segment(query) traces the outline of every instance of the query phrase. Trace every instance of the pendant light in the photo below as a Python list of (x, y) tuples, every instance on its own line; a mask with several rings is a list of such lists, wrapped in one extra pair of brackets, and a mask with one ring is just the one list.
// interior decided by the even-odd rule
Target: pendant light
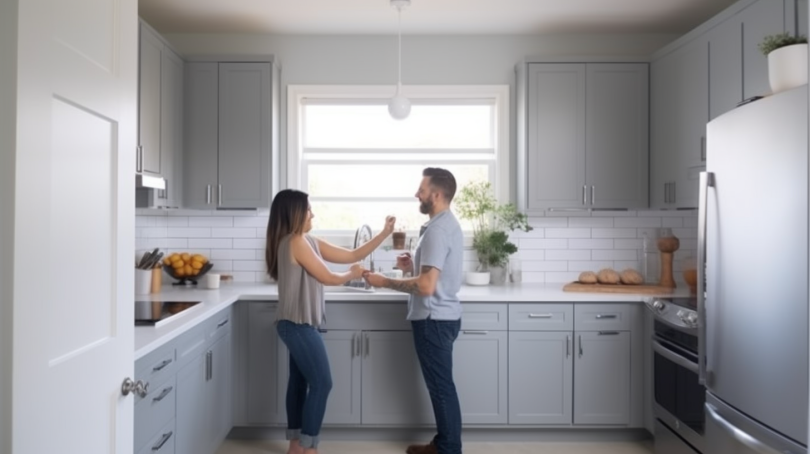
[(390, 0), (390, 4), (397, 9), (398, 15), (398, 71), (397, 90), (395, 96), (390, 99), (388, 105), (389, 114), (396, 120), (403, 120), (409, 116), (411, 108), (411, 103), (406, 97), (401, 94), (401, 15), (402, 9), (410, 6), (411, 0)]

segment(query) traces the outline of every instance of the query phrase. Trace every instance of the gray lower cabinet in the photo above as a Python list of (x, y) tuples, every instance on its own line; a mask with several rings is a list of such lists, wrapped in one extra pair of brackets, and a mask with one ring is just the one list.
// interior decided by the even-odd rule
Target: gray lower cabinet
[(324, 342), (330, 365), (333, 387), (328, 400), (324, 420), (324, 425), (357, 425), (361, 423), (362, 350), (362, 331), (350, 331), (330, 330), (322, 333), (322, 337)]
[(178, 371), (177, 378), (177, 412), (175, 448), (177, 454), (208, 453), (209, 426), (206, 421), (211, 408), (209, 395), (206, 391), (207, 356), (199, 356), (190, 363)]
[(268, 208), (272, 195), (272, 174), (279, 171), (273, 168), (273, 158), (277, 152), (277, 122), (278, 70), (273, 62), (194, 62), (187, 65), (185, 107), (186, 116), (185, 143), (186, 168), (184, 176), (186, 205), (192, 208), (212, 209), (221, 208)]
[(631, 375), (630, 358), (631, 352), (630, 333), (626, 331), (599, 331), (595, 332), (575, 332), (577, 351), (574, 366), (574, 424), (603, 425), (627, 425), (630, 419), (630, 397)]
[(434, 424), (434, 419), (430, 400), (415, 351), (412, 333), (407, 331), (374, 331), (362, 333), (362, 406), (361, 419), (363, 424), (374, 425), (404, 425), (409, 426)]
[(571, 332), (541, 331), (509, 332), (509, 423), (524, 425), (570, 425), (572, 420), (572, 409), (573, 365)]
[(278, 337), (274, 323), (276, 315), (277, 304), (265, 302), (248, 302), (247, 319), (246, 325), (248, 333), (244, 348), (247, 352), (245, 362), (242, 366), (245, 371), (244, 376), (247, 381), (244, 388), (247, 394), (243, 397), (246, 411), (245, 422), (250, 425), (278, 424), (286, 421), (285, 401), (283, 392), (286, 388), (286, 376), (279, 370), (282, 366), (287, 371), (287, 360), (286, 351)]
[(453, 369), (454, 379), (459, 397), (463, 424), (506, 424), (508, 420), (507, 404), (508, 388), (507, 379), (508, 331), (462, 330), (454, 345)]

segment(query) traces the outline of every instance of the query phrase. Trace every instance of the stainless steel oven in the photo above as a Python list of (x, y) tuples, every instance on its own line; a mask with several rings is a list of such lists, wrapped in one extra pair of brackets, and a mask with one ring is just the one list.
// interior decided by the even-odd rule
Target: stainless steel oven
[(645, 302), (654, 315), (654, 325), (652, 341), (653, 361), (653, 373), (654, 413), (656, 420), (656, 435), (655, 454), (692, 454), (705, 452), (704, 447), (705, 419), (704, 415), (705, 387), (698, 382), (698, 317), (695, 300), (691, 298), (673, 298), (671, 299), (652, 299)]

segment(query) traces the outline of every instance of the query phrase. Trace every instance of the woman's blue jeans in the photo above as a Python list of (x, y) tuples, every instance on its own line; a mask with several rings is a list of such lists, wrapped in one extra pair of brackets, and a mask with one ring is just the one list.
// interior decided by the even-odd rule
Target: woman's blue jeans
[(332, 387), (332, 379), (326, 349), (320, 333), (310, 324), (297, 324), (287, 320), (280, 320), (277, 324), (277, 332), (289, 351), (289, 378), (286, 398), (287, 424), (287, 440), (299, 439), (303, 448), (317, 448), (328, 397)]

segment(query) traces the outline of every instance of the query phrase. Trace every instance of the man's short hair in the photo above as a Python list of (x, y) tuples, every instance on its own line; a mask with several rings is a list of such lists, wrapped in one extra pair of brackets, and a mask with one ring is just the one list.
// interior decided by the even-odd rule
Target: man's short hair
[(452, 201), (457, 188), (456, 181), (452, 173), (446, 169), (438, 168), (425, 168), (422, 176), (430, 178), (430, 184), (441, 191), (448, 202)]

